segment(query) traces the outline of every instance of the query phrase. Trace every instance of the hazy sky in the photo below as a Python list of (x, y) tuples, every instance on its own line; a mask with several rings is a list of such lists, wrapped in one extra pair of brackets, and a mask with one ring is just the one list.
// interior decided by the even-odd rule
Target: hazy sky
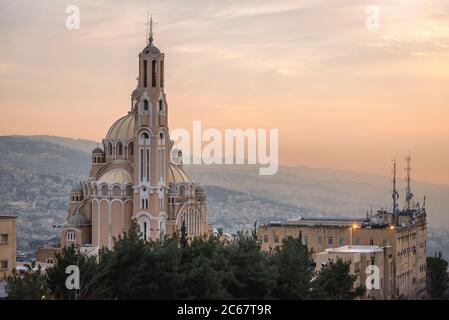
[[(45, 134), (101, 140), (114, 120), (128, 112), (130, 92), (135, 88), (138, 52), (144, 47), (146, 10), (150, 9), (155, 20), (155, 43), (166, 55), (166, 84), (171, 128), (191, 128), (193, 120), (202, 120), (204, 127), (227, 128), (279, 128), (280, 162), (285, 165), (302, 165), (389, 174), (391, 158), (398, 157), (402, 176), (402, 158), (410, 151), (413, 158), (413, 178), (449, 185), (449, 2), (445, 0), (309, 0), (305, 1), (263, 0), (172, 0), (150, 1), (49, 1), (0, 0), (0, 134)], [(65, 29), (65, 6), (76, 3), (81, 9), (81, 29), (76, 31)], [(377, 4), (380, 9), (380, 31), (366, 29), (366, 5)]]

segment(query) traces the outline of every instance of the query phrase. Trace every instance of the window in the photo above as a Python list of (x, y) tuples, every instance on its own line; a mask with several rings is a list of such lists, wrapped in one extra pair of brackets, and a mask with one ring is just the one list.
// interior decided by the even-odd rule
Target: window
[(274, 237), (274, 241), (275, 243), (279, 243), (279, 238), (276, 234)]
[(329, 237), (328, 240), (328, 244), (329, 246), (333, 246), (334, 243), (333, 238), (334, 237)]
[(103, 186), (101, 189), (101, 195), (103, 196), (107, 196), (108, 194), (108, 188), (107, 186)]
[(152, 87), (156, 87), (156, 60), (152, 60)]
[(163, 106), (163, 101), (161, 100), (159, 100), (159, 113), (162, 114), (163, 114), (164, 109)]
[(148, 100), (145, 99), (144, 102), (144, 111), (148, 111), (149, 109), (149, 105)]
[(160, 86), (163, 87), (164, 85), (164, 64), (163, 60), (161, 60), (160, 65)]
[(76, 241), (76, 236), (75, 232), (68, 232), (66, 236), (67, 237), (67, 241)]
[(149, 203), (148, 199), (141, 199), (141, 208), (144, 209), (148, 209), (149, 205)]
[(112, 148), (112, 145), (113, 144), (109, 143), (108, 148), (108, 152), (111, 157), (113, 152)]
[(128, 147), (129, 155), (132, 156), (133, 156), (134, 152), (134, 148), (133, 143), (130, 143)]
[(48, 258), (46, 261), (47, 264), (54, 264), (54, 260), (52, 258)]
[(118, 151), (118, 155), (122, 155), (123, 153), (123, 147), (121, 143), (119, 143), (117, 147)]
[(369, 239), (369, 245), (372, 246), (374, 245), (374, 240), (371, 236)]
[(267, 243), (269, 238), (268, 239), (268, 235), (264, 235), (264, 243)]
[(0, 263), (0, 269), (4, 269), (2, 270), (8, 269), (8, 261), (6, 260), (1, 260)]
[(132, 186), (128, 185), (126, 188), (126, 196), (131, 196), (133, 195), (133, 191)]
[(1, 234), (0, 237), (0, 244), (7, 244), (8, 242), (8, 234)]
[(143, 73), (144, 71), (143, 80), (143, 86), (146, 87), (147, 87), (147, 60), (144, 60), (143, 65)]
[(340, 246), (344, 246), (344, 237), (340, 237), (339, 240), (339, 244)]
[(388, 240), (387, 239), (383, 239), (383, 245), (384, 247), (388, 246)]
[(308, 243), (308, 236), (304, 236), (303, 235), (302, 240), (303, 245), (306, 245), (307, 247)]
[(121, 188), (118, 186), (114, 186), (113, 189), (113, 195), (116, 196), (121, 196), (122, 194)]
[(319, 246), (320, 244), (320, 247), (323, 243), (323, 237), (322, 236), (318, 236), (317, 241)]
[(147, 147), (146, 152), (146, 181), (150, 182), (150, 151)]
[(360, 245), (360, 237), (356, 237), (356, 245)]
[(163, 238), (165, 236), (166, 232), (166, 223), (165, 218), (161, 217), (160, 219), (159, 226), (159, 238)]

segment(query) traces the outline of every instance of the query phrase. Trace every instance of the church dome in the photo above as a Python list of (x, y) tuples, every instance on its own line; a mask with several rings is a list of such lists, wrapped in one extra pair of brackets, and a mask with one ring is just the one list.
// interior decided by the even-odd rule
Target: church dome
[(104, 152), (101, 148), (97, 147), (92, 151), (92, 154), (104, 154)]
[(188, 176), (184, 171), (181, 166), (180, 166), (170, 163), (168, 167), (169, 168), (168, 175), (168, 183), (172, 183), (176, 184), (181, 183), (188, 183), (190, 182), (190, 178)]
[(88, 222), (85, 216), (80, 214), (75, 214), (71, 216), (68, 222), (69, 225), (73, 226), (78, 227), (88, 224)]
[(118, 168), (114, 168), (116, 169), (109, 170), (98, 179), (98, 184), (105, 183), (110, 185), (115, 184), (124, 185), (132, 183), (132, 179), (129, 173), (124, 169)]
[(135, 122), (135, 118), (133, 113), (129, 113), (129, 114), (121, 118), (114, 123), (109, 130), (104, 140), (129, 140), (133, 139), (134, 135)]
[(72, 193), (82, 193), (81, 185), (80, 184), (76, 184), (72, 187), (71, 192)]
[(161, 51), (151, 42), (143, 49), (142, 53), (146, 54), (150, 53), (151, 54), (161, 54)]

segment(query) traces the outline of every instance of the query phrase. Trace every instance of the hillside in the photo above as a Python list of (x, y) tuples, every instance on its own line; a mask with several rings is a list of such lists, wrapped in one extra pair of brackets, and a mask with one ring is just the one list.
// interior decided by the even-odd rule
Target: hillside
[[(206, 189), (208, 205), (209, 220), (215, 227), (231, 233), (239, 230), (251, 228), (255, 221), (263, 223), (272, 220), (281, 220), (301, 216), (364, 216), (371, 206), (375, 209), (388, 206), (390, 202), (390, 178), (368, 174), (302, 167), (294, 168), (280, 167), (278, 174), (271, 176), (260, 176), (256, 166), (221, 166), (187, 165), (186, 170), (194, 181), (200, 182)], [(81, 147), (88, 151), (97, 143), (90, 141), (85, 141), (72, 148), (65, 147), (72, 139), (45, 136), (33, 137), (8, 136), (0, 138), (0, 147), (3, 151), (0, 155), (0, 213), (19, 214), (19, 248), (27, 251), (35, 247), (36, 243), (41, 243), (58, 236), (58, 229), (53, 227), (64, 223), (69, 191), (72, 185), (82, 176), (87, 175), (90, 164), (90, 152), (79, 151)], [(423, 195), (427, 196), (429, 231), (429, 251), (442, 250), (449, 254), (448, 241), (449, 220), (446, 213), (447, 209), (446, 200), (449, 196), (449, 187), (434, 185), (422, 182), (413, 182), (414, 194), (420, 199)]]

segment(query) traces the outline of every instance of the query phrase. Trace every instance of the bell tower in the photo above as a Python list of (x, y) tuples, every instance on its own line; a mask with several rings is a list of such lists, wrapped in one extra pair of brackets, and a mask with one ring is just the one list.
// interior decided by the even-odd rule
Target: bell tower
[(135, 115), (134, 172), (134, 198), (133, 215), (139, 221), (143, 216), (148, 219), (142, 227), (145, 238), (157, 238), (158, 230), (158, 222), (161, 214), (166, 213), (168, 204), (167, 195), (167, 180), (170, 146), (168, 127), (168, 110), (164, 88), (164, 54), (154, 45), (153, 32), (153, 21), (152, 16), (149, 22), (149, 30), (145, 48), (139, 53), (139, 72), (136, 90), (132, 92), (132, 111)]

